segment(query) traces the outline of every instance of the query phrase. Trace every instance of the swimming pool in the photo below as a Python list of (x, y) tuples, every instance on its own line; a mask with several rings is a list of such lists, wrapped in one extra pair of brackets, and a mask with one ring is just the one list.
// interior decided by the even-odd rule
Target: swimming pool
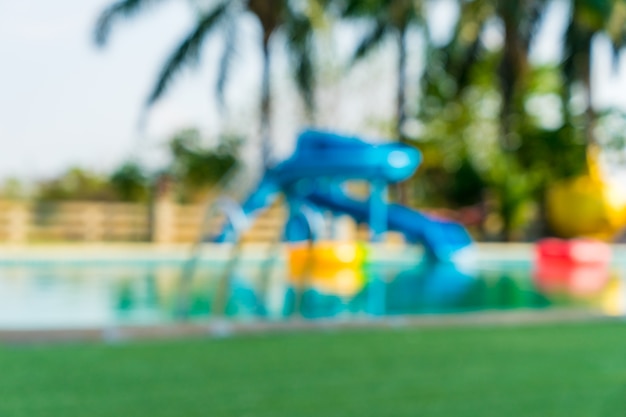
[(0, 258), (0, 330), (104, 328), (114, 326), (146, 326), (184, 322), (201, 322), (220, 317), (235, 322), (281, 322), (290, 318), (347, 320), (369, 317), (446, 315), (471, 312), (570, 309), (588, 310), (601, 314), (619, 316), (624, 314), (626, 264), (614, 262), (608, 271), (578, 270), (562, 272), (562, 277), (537, 277), (528, 248), (497, 251), (493, 247), (483, 246), (473, 263), (460, 265), (426, 263), (418, 256), (404, 252), (391, 256), (380, 256), (362, 269), (323, 268), (305, 277), (290, 277), (282, 256), (270, 262), (258, 256), (244, 257), (236, 264), (230, 266), (223, 255), (201, 258), (192, 274), (183, 274), (186, 257), (157, 255), (143, 256), (87, 256), (59, 255)]

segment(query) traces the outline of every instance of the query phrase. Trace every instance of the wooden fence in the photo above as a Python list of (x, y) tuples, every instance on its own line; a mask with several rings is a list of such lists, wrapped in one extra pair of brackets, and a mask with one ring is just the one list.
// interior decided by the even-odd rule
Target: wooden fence
[[(204, 205), (180, 205), (163, 198), (152, 206), (137, 204), (81, 202), (53, 203), (35, 203), (0, 201), (0, 242), (17, 243), (66, 241), (100, 242), (141, 242), (174, 243), (191, 242), (197, 239), (201, 231), (206, 209)], [(285, 210), (282, 204), (277, 204), (266, 210), (258, 216), (250, 229), (244, 234), (243, 239), (248, 242), (267, 241), (276, 238), (281, 231), (285, 220)], [(221, 221), (217, 217), (214, 222)], [(207, 226), (215, 228), (215, 224)]]

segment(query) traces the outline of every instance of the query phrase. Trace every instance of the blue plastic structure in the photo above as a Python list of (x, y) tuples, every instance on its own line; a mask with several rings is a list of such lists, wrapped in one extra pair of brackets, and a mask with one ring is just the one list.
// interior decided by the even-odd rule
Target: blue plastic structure
[[(459, 250), (471, 244), (471, 239), (465, 229), (458, 223), (434, 218), (404, 206), (386, 203), (387, 185), (409, 178), (415, 171), (421, 161), (421, 154), (416, 148), (397, 143), (374, 145), (353, 137), (348, 137), (320, 131), (306, 131), (300, 135), (294, 154), (265, 173), (257, 188), (242, 205), (242, 211), (248, 216), (254, 216), (257, 211), (272, 204), (281, 193), (285, 196), (289, 207), (289, 218), (285, 230), (285, 240), (290, 241), (306, 240), (313, 235), (311, 213), (329, 212), (340, 215), (349, 215), (359, 223), (367, 223), (372, 233), (372, 240), (379, 240), (383, 233), (391, 230), (401, 232), (410, 242), (423, 244), (427, 253), (436, 260), (448, 261)], [(344, 192), (342, 184), (350, 180), (367, 180), (370, 185), (370, 197), (364, 200), (355, 199)], [(217, 240), (222, 241), (232, 239), (233, 229), (227, 227)]]

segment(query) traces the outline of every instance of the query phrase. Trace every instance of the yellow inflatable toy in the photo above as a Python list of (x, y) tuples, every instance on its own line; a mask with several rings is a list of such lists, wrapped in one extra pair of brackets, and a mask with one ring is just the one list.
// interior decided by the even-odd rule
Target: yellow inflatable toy
[(599, 239), (607, 241), (613, 239), (626, 225), (626, 190), (624, 186), (604, 179), (598, 161), (598, 150), (590, 149), (588, 158), (589, 174), (584, 176), (556, 183), (549, 188), (546, 195), (547, 211), (547, 219), (552, 229), (563, 238), (584, 237)]
[(350, 297), (356, 295), (364, 286), (366, 282), (366, 277), (362, 270), (358, 269), (339, 268), (335, 269), (331, 268), (328, 269), (316, 268), (309, 276), (298, 276), (290, 275), (290, 282), (297, 286), (304, 286), (308, 288), (313, 288), (321, 293), (335, 295), (343, 297)]
[(623, 316), (626, 311), (626, 304), (624, 284), (623, 280), (614, 276), (609, 281), (605, 289), (601, 302), (603, 312), (610, 316)]
[(352, 296), (362, 289), (366, 280), (363, 271), (363, 267), (366, 257), (366, 250), (362, 244), (350, 242), (322, 242), (311, 245), (302, 245), (291, 247), (288, 254), (288, 272), (290, 281), (294, 284), (310, 286), (324, 293), (342, 296)]

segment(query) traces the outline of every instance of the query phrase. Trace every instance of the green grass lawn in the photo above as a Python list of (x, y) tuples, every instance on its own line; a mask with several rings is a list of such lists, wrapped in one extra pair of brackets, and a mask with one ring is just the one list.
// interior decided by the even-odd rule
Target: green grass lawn
[(413, 329), (274, 335), (214, 340), (201, 340), (113, 345), (31, 346), (0, 346), (0, 417), (26, 417), (117, 416), (121, 417), (162, 416), (190, 417), (249, 416), (321, 417), (454, 416), (626, 416), (626, 324), (614, 323), (498, 328)]

